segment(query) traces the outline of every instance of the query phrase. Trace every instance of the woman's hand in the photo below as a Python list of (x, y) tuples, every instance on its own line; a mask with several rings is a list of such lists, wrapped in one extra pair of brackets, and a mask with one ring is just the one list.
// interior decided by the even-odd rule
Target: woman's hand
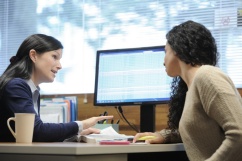
[(153, 136), (156, 138), (150, 139), (145, 140), (145, 143), (152, 144), (160, 144), (164, 142), (164, 138), (158, 133), (146, 132), (142, 133), (137, 133), (134, 137), (133, 142), (134, 144), (137, 140), (138, 141), (139, 138), (145, 136)]
[(97, 117), (92, 117), (88, 119), (82, 121), (83, 126), (83, 130), (93, 126), (99, 121), (108, 119), (112, 119), (114, 117), (112, 116), (101, 116)]
[(79, 134), (82, 135), (95, 134), (100, 134), (100, 130), (95, 128), (88, 128), (84, 130)]

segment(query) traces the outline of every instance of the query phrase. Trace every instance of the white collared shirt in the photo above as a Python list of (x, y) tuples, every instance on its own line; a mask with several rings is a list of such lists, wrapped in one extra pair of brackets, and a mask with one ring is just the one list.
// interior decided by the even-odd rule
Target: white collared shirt
[(32, 94), (32, 98), (34, 106), (34, 108), (37, 114), (38, 114), (38, 101), (37, 103), (38, 100), (39, 94), (40, 96), (39, 91), (40, 89), (37, 85), (37, 88), (31, 79), (28, 80), (26, 80), (26, 83), (30, 86)]

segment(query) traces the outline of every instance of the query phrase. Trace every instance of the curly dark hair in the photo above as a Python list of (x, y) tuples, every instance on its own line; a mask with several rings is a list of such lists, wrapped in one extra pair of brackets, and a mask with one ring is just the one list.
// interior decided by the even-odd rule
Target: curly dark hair
[[(200, 65), (213, 65), (213, 66), (217, 65), (219, 55), (217, 51), (217, 46), (214, 38), (209, 30), (203, 25), (196, 22), (191, 21), (187, 21), (174, 27), (166, 34), (167, 42), (176, 53), (179, 59), (184, 62), (193, 66)], [(186, 93), (188, 90), (187, 86), (183, 79), (179, 76), (173, 78), (171, 85), (171, 96), (169, 104), (168, 125), (168, 129), (175, 129), (179, 128), (179, 122), (182, 114), (185, 101)]]

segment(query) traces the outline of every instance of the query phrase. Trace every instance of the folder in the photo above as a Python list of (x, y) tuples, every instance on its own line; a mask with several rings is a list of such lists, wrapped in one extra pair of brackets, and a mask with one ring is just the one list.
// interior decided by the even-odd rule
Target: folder
[(77, 97), (75, 96), (64, 96), (62, 97), (47, 98), (43, 98), (42, 97), (41, 102), (40, 116), (43, 122), (56, 123), (56, 122), (61, 123), (66, 123), (68, 122), (77, 120), (78, 109), (77, 108)]

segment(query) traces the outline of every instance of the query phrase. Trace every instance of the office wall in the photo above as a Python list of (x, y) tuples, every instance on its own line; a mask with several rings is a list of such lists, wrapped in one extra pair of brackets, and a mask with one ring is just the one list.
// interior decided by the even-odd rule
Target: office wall
[[(135, 135), (136, 133), (126, 122), (121, 119), (115, 107), (94, 107), (93, 104), (93, 94), (87, 94), (87, 103), (84, 103), (84, 99), (85, 95), (84, 94), (80, 94), (75, 96), (79, 97), (78, 98), (78, 118), (79, 120), (83, 120), (89, 118), (93, 116), (97, 116), (105, 111), (107, 111), (109, 114), (114, 116), (114, 122), (116, 122), (119, 118), (120, 120), (119, 126), (120, 133), (123, 133), (129, 135)], [(139, 106), (123, 106), (122, 109), (123, 109), (123, 113), (127, 120), (132, 124), (133, 124), (139, 129), (140, 114), (140, 110)], [(167, 121), (168, 108), (167, 104), (162, 104), (164, 105), (157, 105), (156, 108), (156, 129), (157, 131), (162, 129), (166, 127)], [(242, 95), (242, 89), (239, 89), (240, 94)], [(52, 96), (41, 96), (44, 97), (54, 97)], [(60, 95), (55, 95), (55, 97), (62, 96)]]
[[(78, 96), (79, 103), (78, 104), (79, 107), (78, 118), (82, 120), (93, 116), (97, 116), (105, 111), (109, 112), (107, 113), (114, 116), (114, 124), (119, 118), (120, 120), (119, 126), (120, 133), (123, 133), (133, 135), (136, 133), (125, 121), (121, 119), (118, 113), (118, 112), (114, 106), (110, 107), (94, 107), (93, 104), (93, 94), (91, 94), (87, 96), (88, 103), (86, 104), (83, 103), (83, 97), (82, 95)], [(125, 116), (128, 121), (132, 124), (134, 124), (139, 130), (140, 114), (140, 107), (138, 106), (122, 106), (124, 116)], [(167, 116), (168, 108), (167, 104), (163, 104), (165, 105), (157, 105), (156, 108), (156, 125), (157, 129), (160, 129), (165, 127), (167, 122)]]

